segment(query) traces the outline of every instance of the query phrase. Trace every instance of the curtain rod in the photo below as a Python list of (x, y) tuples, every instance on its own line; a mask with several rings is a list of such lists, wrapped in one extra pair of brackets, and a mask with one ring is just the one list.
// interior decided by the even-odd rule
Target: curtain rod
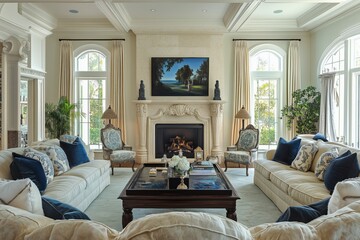
[(233, 39), (233, 41), (301, 41), (301, 39)]
[(125, 41), (125, 39), (59, 39), (59, 41), (111, 41), (116, 40)]

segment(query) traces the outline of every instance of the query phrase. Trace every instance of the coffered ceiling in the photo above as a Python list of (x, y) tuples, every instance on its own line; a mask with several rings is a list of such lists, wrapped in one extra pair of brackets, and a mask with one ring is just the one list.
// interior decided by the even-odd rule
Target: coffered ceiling
[(80, 30), (85, 26), (101, 27), (110, 24), (120, 32), (132, 31), (136, 33), (171, 33), (180, 32), (215, 33), (257, 31), (308, 31), (333, 18), (360, 7), (360, 0), (236, 0), (184, 0), (180, 1), (170, 0), (52, 0), (18, 0), (13, 2), (21, 3), (20, 10), (24, 16), (40, 23), (44, 26), (53, 30), (60, 29), (76, 29)]

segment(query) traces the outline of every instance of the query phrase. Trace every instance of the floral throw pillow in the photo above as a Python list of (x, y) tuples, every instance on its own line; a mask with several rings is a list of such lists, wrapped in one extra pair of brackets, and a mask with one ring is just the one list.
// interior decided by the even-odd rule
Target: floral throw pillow
[(311, 144), (306, 144), (302, 146), (301, 147), (295, 158), (291, 164), (291, 167), (301, 171), (307, 172), (311, 167), (313, 158), (318, 150), (318, 146), (314, 143), (309, 143)]
[(38, 146), (33, 146), (31, 147), (35, 149), (48, 155), (51, 160), (53, 164), (55, 176), (60, 175), (70, 169), (69, 163), (67, 157), (65, 153), (60, 146), (54, 145), (36, 145)]
[(339, 157), (339, 154), (337, 149), (335, 148), (330, 151), (326, 152), (325, 152), (320, 156), (319, 160), (316, 165), (315, 170), (315, 174), (318, 179), (323, 181), (324, 179), (324, 173), (327, 167), (333, 159)]
[(41, 152), (36, 150), (29, 147), (24, 149), (24, 154), (25, 156), (36, 160), (40, 162), (44, 170), (47, 181), (47, 185), (48, 184), (53, 180), (54, 176), (54, 168), (52, 162), (47, 154)]

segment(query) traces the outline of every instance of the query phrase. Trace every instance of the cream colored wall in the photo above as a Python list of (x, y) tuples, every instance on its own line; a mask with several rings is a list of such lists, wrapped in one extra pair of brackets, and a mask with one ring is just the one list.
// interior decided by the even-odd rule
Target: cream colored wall
[(346, 14), (336, 18), (335, 20), (331, 20), (312, 31), (310, 37), (311, 45), (310, 52), (311, 54), (309, 60), (310, 60), (312, 85), (319, 87), (320, 86), (320, 82), (318, 78), (320, 65), (327, 52), (337, 43), (341, 40), (345, 39), (349, 37), (349, 35), (360, 34), (360, 8), (354, 9)]

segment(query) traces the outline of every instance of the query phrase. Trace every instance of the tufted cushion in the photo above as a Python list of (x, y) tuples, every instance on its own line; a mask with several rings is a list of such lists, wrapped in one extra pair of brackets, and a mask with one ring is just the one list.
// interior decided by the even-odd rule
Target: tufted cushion
[(39, 191), (35, 184), (28, 178), (24, 179), (16, 180), (8, 180), (0, 179), (0, 200), (1, 204), (4, 204), (19, 208), (40, 215), (44, 215), (41, 203), (41, 196)]
[(349, 179), (343, 181), (336, 184), (334, 191), (330, 199), (328, 211), (328, 214), (334, 213), (336, 211), (341, 208), (346, 206), (355, 201), (360, 200), (360, 177)]
[(254, 240), (290, 240), (288, 239), (295, 240), (320, 240), (317, 236), (316, 229), (312, 226), (310, 226), (304, 223), (294, 222), (282, 222), (280, 223), (269, 223), (263, 224), (250, 228), (250, 231), (252, 235)]
[(222, 240), (239, 239), (245, 240), (252, 239), (249, 230), (245, 226), (230, 219), (224, 217), (211, 214), (196, 212), (167, 212), (169, 213), (156, 214), (152, 214), (130, 222), (125, 229), (121, 232), (119, 240), (136, 240), (145, 239), (149, 240), (168, 239), (175, 239), (179, 240), (196, 239)]
[(336, 148), (333, 149), (333, 150), (326, 152), (322, 153), (319, 160), (316, 165), (315, 170), (315, 175), (319, 178), (317, 179), (323, 180), (324, 178), (324, 173), (327, 167), (333, 159), (339, 156), (338, 152)]
[(291, 165), (292, 162), (296, 156), (300, 148), (301, 139), (295, 139), (288, 142), (284, 139), (280, 137), (276, 150), (273, 160), (287, 165)]
[(69, 163), (67, 157), (65, 153), (60, 146), (54, 145), (47, 145), (42, 144), (38, 145), (32, 146), (32, 148), (48, 155), (52, 162), (54, 167), (55, 176), (60, 175), (70, 169)]
[(326, 169), (324, 175), (324, 182), (327, 189), (332, 193), (337, 183), (344, 180), (348, 178), (353, 178), (358, 176), (360, 171), (356, 153), (351, 154), (349, 149), (347, 152), (331, 161), (329, 165)]
[(29, 147), (24, 149), (24, 154), (25, 156), (36, 160), (40, 162), (44, 170), (45, 175), (47, 180), (47, 184), (48, 184), (53, 180), (54, 176), (54, 168), (52, 163), (49, 157), (44, 153), (38, 151)]
[(118, 151), (113, 151), (111, 155), (110, 156), (110, 160), (117, 162), (121, 162), (125, 161), (134, 160), (135, 158), (136, 152), (128, 150), (116, 150)]
[(310, 168), (312, 163), (313, 158), (318, 150), (318, 148), (316, 144), (315, 143), (311, 143), (311, 144), (302, 145), (298, 153), (295, 158), (291, 164), (291, 167), (301, 171), (307, 172)]

